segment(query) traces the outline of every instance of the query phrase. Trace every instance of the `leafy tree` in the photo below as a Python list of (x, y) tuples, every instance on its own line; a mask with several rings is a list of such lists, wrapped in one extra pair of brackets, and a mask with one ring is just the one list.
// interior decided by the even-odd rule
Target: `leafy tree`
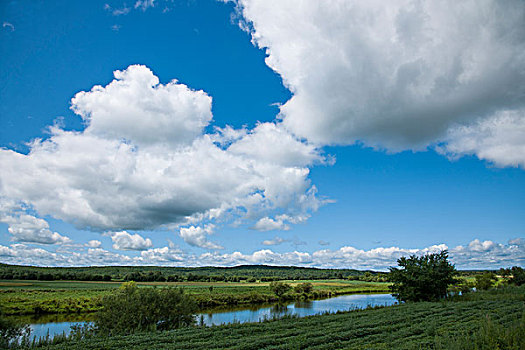
[(511, 272), (512, 276), (510, 279), (510, 283), (512, 283), (518, 286), (525, 284), (525, 271), (522, 267), (515, 266), (511, 268)]
[(269, 286), (270, 290), (279, 298), (280, 298), (287, 292), (291, 289), (291, 286), (288, 284), (281, 282), (271, 282)]
[(308, 294), (312, 292), (313, 288), (313, 287), (312, 283), (307, 282), (305, 283), (297, 284), (294, 288), (294, 292), (300, 294)]
[(178, 328), (182, 326), (192, 325), (194, 321), (194, 314), (197, 309), (195, 302), (179, 288), (138, 288), (135, 282), (125, 282), (116, 293), (108, 296), (102, 300), (103, 310), (97, 314), (95, 325), (98, 331), (103, 334), (129, 334), (136, 331), (153, 330), (164, 330)]
[(448, 260), (448, 251), (445, 250), (439, 253), (429, 254), (420, 257), (413, 255), (408, 258), (402, 257), (397, 261), (400, 268), (390, 268), (389, 281), (393, 283), (390, 288), (394, 296), (400, 301), (433, 301), (438, 300), (447, 296), (447, 287), (455, 282), (455, 277), (456, 271), (454, 265), (450, 264)]
[(480, 275), (476, 275), (475, 278), (475, 286), (477, 290), (487, 290), (493, 287), (497, 281), (497, 278), (495, 274), (491, 272), (490, 272)]
[(507, 281), (508, 283), (513, 284), (519, 286), (525, 284), (525, 271), (523, 268), (516, 266), (511, 267), (513, 268), (507, 269), (501, 268), (498, 273), (503, 277), (503, 279)]

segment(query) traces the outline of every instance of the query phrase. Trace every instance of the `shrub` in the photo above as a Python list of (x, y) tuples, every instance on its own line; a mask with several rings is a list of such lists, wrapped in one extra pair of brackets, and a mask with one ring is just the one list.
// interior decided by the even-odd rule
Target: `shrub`
[(270, 290), (279, 298), (280, 298), (291, 289), (291, 286), (288, 284), (281, 282), (271, 282), (269, 286)]
[(95, 325), (98, 332), (105, 334), (128, 334), (136, 331), (153, 330), (164, 330), (178, 328), (182, 326), (192, 325), (195, 321), (194, 317), (197, 307), (194, 301), (179, 288), (138, 288), (134, 282), (127, 282), (122, 285), (115, 294), (107, 296), (102, 300), (103, 310), (98, 313)]
[(475, 282), (475, 286), (477, 290), (487, 290), (493, 287), (495, 284), (497, 280), (496, 275), (493, 273), (489, 272), (481, 275), (476, 275), (475, 277), (476, 281)]

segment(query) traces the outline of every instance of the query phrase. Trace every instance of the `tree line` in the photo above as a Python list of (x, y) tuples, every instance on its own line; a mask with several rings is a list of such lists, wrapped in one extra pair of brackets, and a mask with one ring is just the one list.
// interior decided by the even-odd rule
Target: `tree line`
[(185, 268), (175, 267), (137, 266), (80, 267), (41, 267), (0, 264), (0, 280), (42, 280), (46, 281), (59, 280), (102, 281), (172, 282), (238, 282), (242, 281), (251, 282), (259, 281), (268, 282), (282, 280), (345, 279), (368, 281), (386, 281), (385, 274), (372, 271), (361, 271), (350, 269), (324, 269), (297, 267), (286, 267), (259, 265), (247, 265), (228, 268), (218, 267)]

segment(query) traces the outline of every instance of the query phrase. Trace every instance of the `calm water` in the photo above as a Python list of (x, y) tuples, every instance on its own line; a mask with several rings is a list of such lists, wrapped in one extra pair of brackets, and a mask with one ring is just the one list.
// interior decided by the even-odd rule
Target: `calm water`
[[(212, 310), (206, 313), (196, 315), (197, 322), (203, 321), (204, 324), (208, 326), (232, 323), (258, 322), (267, 319), (282, 317), (286, 315), (296, 315), (302, 317), (324, 313), (366, 308), (368, 306), (387, 306), (395, 304), (396, 300), (390, 294), (355, 294), (353, 295), (345, 295), (323, 300), (299, 301), (283, 304), (276, 304), (264, 306), (259, 305), (255, 306), (233, 309)], [(68, 319), (63, 321), (56, 319), (52, 322), (47, 322), (44, 320), (33, 320), (29, 321), (31, 330), (31, 337), (44, 337), (49, 333), (50, 337), (64, 332), (68, 334), (71, 326), (75, 324), (82, 324), (90, 321), (79, 319), (83, 315), (78, 315), (75, 320)]]

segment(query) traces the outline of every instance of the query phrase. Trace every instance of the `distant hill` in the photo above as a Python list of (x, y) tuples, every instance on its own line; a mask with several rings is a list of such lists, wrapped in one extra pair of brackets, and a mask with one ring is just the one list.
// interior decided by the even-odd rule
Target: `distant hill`
[(324, 269), (308, 267), (259, 265), (243, 265), (231, 267), (170, 267), (148, 266), (103, 266), (81, 267), (46, 267), (0, 264), (0, 279), (7, 280), (15, 279), (30, 280), (121, 280), (150, 281), (235, 281), (253, 279), (266, 281), (287, 279), (294, 280), (321, 279), (328, 279), (358, 277), (366, 273), (377, 274), (373, 271), (361, 271), (353, 269)]

